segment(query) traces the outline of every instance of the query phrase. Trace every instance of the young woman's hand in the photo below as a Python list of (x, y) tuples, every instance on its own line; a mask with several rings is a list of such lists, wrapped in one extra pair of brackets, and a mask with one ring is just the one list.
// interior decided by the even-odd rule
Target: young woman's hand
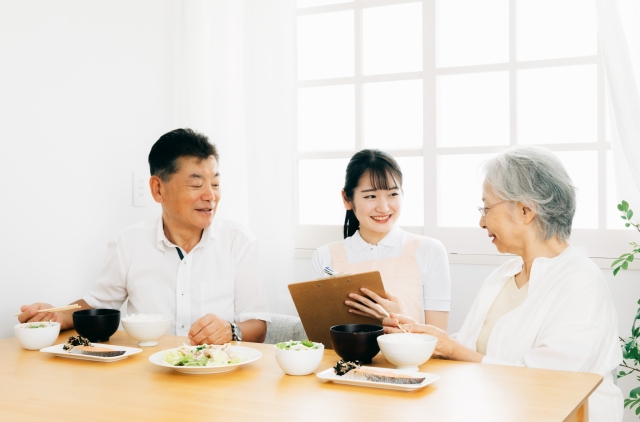
[(382, 320), (387, 316), (381, 310), (380, 308), (384, 309), (387, 313), (392, 313), (403, 314), (403, 306), (399, 298), (396, 296), (387, 292), (387, 299), (383, 298), (370, 290), (365, 288), (361, 288), (362, 295), (358, 294), (350, 294), (349, 297), (352, 300), (348, 300), (344, 303), (353, 308), (348, 311), (355, 314)]

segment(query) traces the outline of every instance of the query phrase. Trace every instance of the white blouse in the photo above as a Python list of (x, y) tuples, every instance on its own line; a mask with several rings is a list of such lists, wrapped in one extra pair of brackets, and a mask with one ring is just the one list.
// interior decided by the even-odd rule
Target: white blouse
[[(601, 271), (588, 257), (584, 249), (570, 246), (555, 258), (535, 258), (531, 269), (528, 294), (525, 302), (498, 320), (489, 338), (484, 363), (596, 373), (605, 377), (602, 383), (589, 398), (590, 420), (596, 422), (622, 421), (623, 399), (620, 389), (615, 385), (611, 372), (623, 361), (617, 330), (617, 316), (609, 290)], [(460, 342), (475, 351), (476, 342), (488, 312), (505, 283), (522, 269), (523, 261), (519, 257), (507, 262), (493, 272), (484, 283), (457, 337)]]
[[(451, 285), (448, 259), (446, 250), (441, 242), (436, 239), (420, 236), (420, 242), (416, 250), (416, 260), (420, 271), (420, 275), (423, 292), (423, 309), (435, 311), (450, 311)], [(401, 255), (405, 244), (410, 235), (395, 225), (386, 236), (376, 245), (370, 245), (361, 237), (359, 231), (343, 241), (346, 256), (349, 263), (354, 263), (387, 258), (395, 258)], [(324, 277), (324, 266), (333, 267), (329, 245), (324, 245), (316, 250), (312, 257), (313, 275), (318, 278)]]

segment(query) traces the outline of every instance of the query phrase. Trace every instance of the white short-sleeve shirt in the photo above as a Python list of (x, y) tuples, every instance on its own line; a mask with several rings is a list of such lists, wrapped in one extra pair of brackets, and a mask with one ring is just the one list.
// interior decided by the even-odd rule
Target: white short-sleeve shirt
[(250, 232), (234, 222), (216, 218), (210, 227), (204, 230), (200, 242), (187, 254), (182, 250), (183, 257), (182, 261), (175, 246), (164, 235), (162, 218), (157, 218), (128, 227), (109, 242), (106, 260), (93, 288), (83, 299), (92, 307), (119, 309), (128, 297), (127, 313), (160, 314), (173, 316), (174, 320), (169, 333), (186, 336), (192, 324), (207, 313), (213, 313), (226, 320), (238, 322), (254, 319), (270, 321), (265, 293), (260, 277), (257, 242)]
[[(449, 265), (446, 250), (441, 242), (436, 239), (420, 236), (420, 242), (416, 250), (415, 257), (420, 271), (420, 275), (423, 292), (423, 310), (450, 311), (451, 285)], [(404, 247), (409, 238), (409, 234), (395, 225), (386, 236), (376, 245), (370, 245), (363, 239), (358, 230), (354, 235), (344, 239), (343, 243), (348, 263), (354, 263), (389, 258), (395, 258), (401, 255)], [(316, 249), (312, 257), (313, 275), (318, 278), (325, 276), (324, 266), (332, 267), (332, 259), (328, 244)]]

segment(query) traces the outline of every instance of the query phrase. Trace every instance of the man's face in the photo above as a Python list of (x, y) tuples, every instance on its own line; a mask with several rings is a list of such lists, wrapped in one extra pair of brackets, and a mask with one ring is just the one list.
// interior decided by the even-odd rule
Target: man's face
[(190, 230), (200, 230), (210, 226), (220, 199), (218, 163), (215, 157), (211, 156), (206, 159), (200, 160), (194, 157), (178, 157), (178, 171), (171, 175), (168, 182), (159, 180), (159, 195), (153, 194), (156, 201), (161, 203), (163, 208), (163, 216), (168, 224), (172, 225), (176, 228)]

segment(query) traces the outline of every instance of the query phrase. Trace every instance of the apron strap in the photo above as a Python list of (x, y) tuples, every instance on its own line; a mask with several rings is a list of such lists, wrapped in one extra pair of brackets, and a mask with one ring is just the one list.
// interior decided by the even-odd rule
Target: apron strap
[(403, 249), (401, 256), (404, 258), (411, 258), (415, 259), (417, 247), (419, 246), (421, 240), (420, 236), (412, 234), (408, 234), (408, 239)]
[(337, 265), (347, 265), (347, 260), (346, 253), (344, 249), (344, 241), (336, 241), (338, 242), (333, 242), (329, 244), (329, 248), (332, 259), (332, 264), (335, 270)]

